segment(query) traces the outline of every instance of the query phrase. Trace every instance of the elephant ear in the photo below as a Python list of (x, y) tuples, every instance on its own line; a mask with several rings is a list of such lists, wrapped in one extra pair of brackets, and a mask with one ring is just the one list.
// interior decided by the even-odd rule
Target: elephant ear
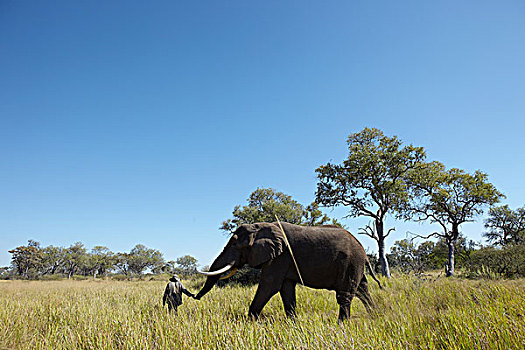
[(268, 223), (254, 224), (255, 232), (255, 237), (248, 256), (248, 264), (252, 267), (258, 267), (270, 260), (275, 258), (283, 252), (286, 248), (283, 234), (276, 225)]

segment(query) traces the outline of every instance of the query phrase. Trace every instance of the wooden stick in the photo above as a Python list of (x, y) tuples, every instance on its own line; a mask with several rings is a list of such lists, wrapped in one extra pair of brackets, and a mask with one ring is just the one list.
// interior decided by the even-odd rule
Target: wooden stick
[(285, 242), (288, 247), (292, 258), (299, 276), (301, 283), (304, 287), (304, 283), (297, 264), (292, 251), (291, 245), (290, 245), (284, 230), (277, 215), (275, 215), (276, 218), (280, 228), (283, 234)]

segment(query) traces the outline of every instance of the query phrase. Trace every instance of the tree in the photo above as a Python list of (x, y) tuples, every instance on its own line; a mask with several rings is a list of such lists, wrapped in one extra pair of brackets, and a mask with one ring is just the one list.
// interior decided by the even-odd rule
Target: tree
[(64, 265), (65, 261), (65, 249), (62, 247), (56, 247), (52, 245), (42, 248), (41, 253), (42, 251), (41, 267), (42, 271), (42, 275), (49, 274), (55, 274)]
[(23, 276), (26, 278), (30, 277), (30, 270), (35, 275), (37, 274), (37, 270), (41, 262), (42, 258), (42, 252), (40, 247), (40, 243), (29, 239), (27, 246), (20, 246), (13, 249), (8, 252), (12, 254), (12, 264), (16, 269), (18, 274)]
[(65, 257), (64, 261), (65, 268), (68, 275), (68, 280), (80, 269), (81, 269), (86, 262), (87, 258), (86, 249), (82, 242), (76, 242), (65, 250)]
[(158, 250), (148, 248), (142, 244), (138, 244), (133, 248), (127, 256), (127, 262), (129, 270), (134, 273), (141, 275), (145, 269), (149, 268), (153, 270), (160, 268), (164, 265), (164, 261), (162, 253)]
[(9, 279), (11, 277), (12, 271), (9, 267), (0, 267), (0, 279), (4, 280), (5, 279)]
[(176, 263), (178, 266), (176, 269), (177, 271), (186, 276), (196, 274), (197, 272), (197, 259), (189, 255), (185, 255), (176, 259)]
[(507, 278), (521, 278), (525, 277), (525, 245), (521, 244), (509, 244), (498, 248), (491, 246), (482, 248), (478, 250), (472, 251), (469, 259), (466, 263), (466, 268), (469, 277), (497, 278), (501, 276)]
[(512, 210), (506, 205), (494, 207), (489, 209), (489, 216), (485, 222), (485, 227), (489, 230), (482, 235), (490, 242), (502, 246), (512, 243), (513, 244), (520, 244), (525, 243), (525, 207), (519, 208), (516, 210)]
[(434, 247), (433, 242), (428, 241), (417, 245), (412, 240), (404, 239), (394, 243), (390, 250), (390, 254), (392, 265), (393, 265), (403, 272), (413, 272), (419, 274), (429, 268), (432, 252)]
[(118, 252), (120, 253), (115, 254), (115, 265), (122, 274), (128, 275), (129, 273), (129, 254), (127, 253), (122, 253)]
[(448, 249), (448, 261), (446, 267), (446, 276), (454, 275), (455, 260), (454, 251), (455, 244), (460, 234), (460, 226), (465, 223), (473, 221), (476, 216), (482, 213), (485, 206), (497, 203), (503, 196), (488, 180), (488, 175), (480, 171), (476, 171), (472, 174), (455, 168), (446, 171), (444, 165), (438, 162), (431, 162), (414, 169), (408, 177), (414, 194), (414, 201), (408, 202), (404, 210), (405, 219), (411, 218), (420, 221), (430, 220), (431, 223), (438, 223), (443, 231), (434, 232), (427, 236), (417, 236), (426, 239), (433, 237), (440, 237), (446, 242)]
[(92, 248), (90, 255), (91, 267), (92, 274), (95, 279), (97, 275), (105, 275), (108, 271), (108, 270), (112, 269), (116, 262), (115, 254), (108, 248), (104, 246), (96, 246)]
[(259, 222), (273, 222), (276, 220), (275, 216), (277, 215), (280, 221), (301, 225), (320, 225), (330, 220), (327, 216), (321, 213), (318, 204), (313, 203), (305, 207), (288, 195), (271, 188), (258, 188), (252, 192), (247, 200), (248, 204), (242, 207), (239, 205), (235, 206), (232, 214), (234, 218), (224, 221), (220, 229), (230, 233), (242, 224), (247, 224)]
[(348, 158), (338, 165), (329, 163), (320, 167), (316, 170), (319, 181), (317, 185), (316, 202), (331, 207), (342, 205), (348, 207), (350, 217), (366, 216), (373, 219), (374, 224), (361, 232), (368, 235), (377, 242), (382, 274), (386, 276), (390, 276), (389, 268), (385, 249), (385, 240), (392, 230), (384, 230), (384, 221), (388, 213), (402, 207), (410, 200), (405, 175), (420, 164), (426, 157), (423, 147), (402, 146), (402, 142), (396, 136), (390, 137), (384, 135), (382, 131), (374, 128), (365, 128), (360, 132), (351, 134), (347, 141), (349, 152)]

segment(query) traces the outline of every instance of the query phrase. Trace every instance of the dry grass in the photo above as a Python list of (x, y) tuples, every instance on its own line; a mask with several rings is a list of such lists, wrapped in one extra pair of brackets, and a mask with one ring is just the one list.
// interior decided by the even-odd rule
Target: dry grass
[[(360, 302), (354, 300), (351, 320), (340, 326), (336, 321), (338, 309), (335, 300), (335, 293), (298, 287), (298, 317), (294, 322), (285, 318), (279, 296), (274, 297), (263, 311), (263, 315), (258, 322), (249, 321), (245, 315), (256, 288), (231, 287), (215, 288), (199, 302), (187, 298), (179, 310), (179, 317), (169, 316), (160, 303), (165, 282), (72, 281), (32, 282), (17, 281), (0, 283), (0, 348), (63, 349), (223, 349), (489, 349), (522, 349), (525, 342), (525, 281), (471, 281), (441, 278), (436, 281), (424, 281), (406, 276), (385, 281), (385, 289), (380, 291), (372, 285), (372, 295), (381, 310), (377, 316), (369, 316)], [(187, 288), (196, 291), (202, 281), (188, 281)]]

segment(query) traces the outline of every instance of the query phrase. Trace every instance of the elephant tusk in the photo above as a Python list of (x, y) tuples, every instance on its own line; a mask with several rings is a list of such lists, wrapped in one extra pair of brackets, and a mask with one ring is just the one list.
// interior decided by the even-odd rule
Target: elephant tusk
[(233, 264), (228, 264), (228, 265), (218, 270), (214, 271), (207, 272), (199, 271), (199, 273), (200, 273), (207, 276), (214, 276), (219, 275), (227, 271), (232, 267), (233, 267)]
[(220, 277), (220, 280), (226, 279), (230, 277), (236, 273), (237, 269), (238, 268), (233, 268), (227, 275), (223, 276)]

